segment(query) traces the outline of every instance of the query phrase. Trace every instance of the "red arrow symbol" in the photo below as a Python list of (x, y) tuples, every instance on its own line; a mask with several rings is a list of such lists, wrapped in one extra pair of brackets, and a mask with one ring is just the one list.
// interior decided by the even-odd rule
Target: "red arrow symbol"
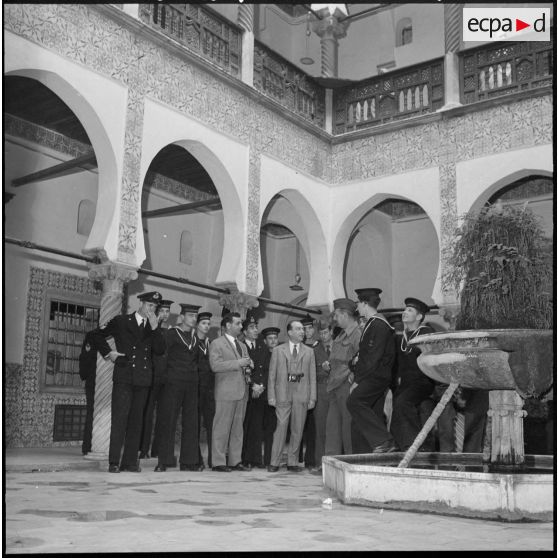
[(526, 28), (531, 26), (531, 25), (521, 20), (516, 18), (516, 31), (520, 31)]

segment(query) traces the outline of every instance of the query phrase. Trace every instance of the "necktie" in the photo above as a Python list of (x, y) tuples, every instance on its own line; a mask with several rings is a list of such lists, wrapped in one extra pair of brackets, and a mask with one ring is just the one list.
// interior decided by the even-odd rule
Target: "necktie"
[(298, 354), (297, 347), (297, 345), (294, 345), (292, 354), (293, 358), (295, 358), (296, 359)]
[(239, 355), (242, 357), (242, 351), (241, 346), (238, 340), (236, 338), (235, 341), (234, 341), (236, 349)]
[(142, 319), (142, 321), (140, 325), (140, 328), (143, 330), (145, 326), (145, 319)]

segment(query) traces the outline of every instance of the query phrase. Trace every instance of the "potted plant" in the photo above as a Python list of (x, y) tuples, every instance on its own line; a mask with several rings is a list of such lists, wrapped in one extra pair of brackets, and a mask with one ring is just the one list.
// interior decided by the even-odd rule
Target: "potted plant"
[(498, 202), (465, 217), (457, 233), (448, 271), (444, 280), (446, 287), (454, 288), (460, 295), (460, 308), (455, 331), (422, 336), (414, 342), (423, 350), (418, 362), (424, 372), (435, 380), (469, 388), (490, 390), (490, 404), (492, 420), (491, 462), (520, 467), (524, 460), (522, 410), (523, 398), (540, 397), (550, 390), (553, 384), (552, 307), (552, 268), (551, 249), (536, 218), (527, 206), (503, 206)]

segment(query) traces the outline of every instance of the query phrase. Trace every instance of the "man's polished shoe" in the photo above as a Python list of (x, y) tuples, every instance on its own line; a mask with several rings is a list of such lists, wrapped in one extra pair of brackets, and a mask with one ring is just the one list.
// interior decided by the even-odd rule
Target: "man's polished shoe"
[(212, 471), (221, 472), (230, 472), (232, 471), (231, 467), (224, 465), (220, 465), (218, 466), (214, 466), (212, 467)]
[(205, 467), (203, 465), (195, 464), (197, 465), (192, 465), (180, 464), (180, 471), (203, 471)]
[(279, 471), (279, 467), (278, 466), (268, 465), (267, 467), (267, 471), (270, 472), (277, 472)]
[(233, 467), (232, 468), (233, 470), (238, 471), (251, 471), (251, 466), (247, 466), (241, 463), (239, 463)]
[(111, 464), (110, 466), (109, 464), (108, 472), (111, 473), (120, 473), (120, 469), (118, 465)]
[(137, 465), (130, 465), (128, 466), (121, 466), (120, 469), (121, 472), (137, 472), (137, 473), (141, 472), (141, 468)]
[(304, 469), (302, 467), (296, 466), (287, 466), (287, 470), (291, 472), (302, 472)]
[(155, 467), (154, 472), (166, 472), (167, 469), (165, 465), (159, 464)]
[(142, 459), (149, 458), (149, 454), (147, 452), (143, 451), (141, 451), (139, 455), (139, 459)]
[(395, 443), (391, 440), (388, 440), (373, 448), (372, 453), (388, 453), (395, 452), (397, 451), (397, 447)]

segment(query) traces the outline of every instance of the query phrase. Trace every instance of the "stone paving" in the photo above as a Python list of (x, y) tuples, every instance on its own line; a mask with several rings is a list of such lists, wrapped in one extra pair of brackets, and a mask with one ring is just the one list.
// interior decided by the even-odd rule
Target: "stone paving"
[[(5, 553), (128, 552), (261, 551), (371, 551), (432, 550), (443, 551), (468, 550), (553, 550), (555, 546), (554, 523), (505, 523), (344, 505), (334, 498), (331, 509), (323, 508), (323, 500), (331, 496), (319, 477), (308, 473), (254, 471), (223, 473), (209, 471), (184, 473), (172, 468), (165, 473), (153, 473), (154, 460), (143, 460), (141, 473), (110, 474), (93, 462), (90, 470), (44, 464), (48, 459), (42, 458), (43, 469), (62, 469), (55, 472), (33, 472), (30, 463), (8, 463), (5, 479)], [(84, 463), (81, 456), (73, 461)]]

